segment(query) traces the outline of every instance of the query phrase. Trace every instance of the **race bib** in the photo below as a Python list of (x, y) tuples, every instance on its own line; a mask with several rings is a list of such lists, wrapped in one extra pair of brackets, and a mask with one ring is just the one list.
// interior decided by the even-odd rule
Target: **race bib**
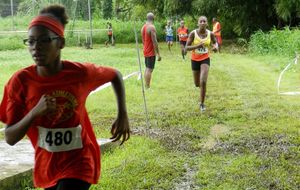
[(195, 53), (200, 54), (204, 54), (208, 53), (208, 48), (206, 47), (202, 47), (197, 49), (196, 48)]
[(77, 149), (79, 149), (83, 147), (82, 143), (81, 134), (82, 129), (81, 125), (76, 126), (78, 127), (66, 128), (48, 128), (38, 127), (39, 133), (38, 146), (50, 152), (59, 152), (72, 150)]

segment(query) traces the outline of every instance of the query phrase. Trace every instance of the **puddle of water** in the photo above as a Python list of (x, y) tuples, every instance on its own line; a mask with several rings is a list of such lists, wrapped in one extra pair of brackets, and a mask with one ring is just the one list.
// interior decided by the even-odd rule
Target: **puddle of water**
[(23, 140), (17, 143), (16, 145), (12, 146), (8, 145), (4, 140), (1, 140), (0, 143), (0, 180), (5, 178), (28, 170), (32, 168), (33, 167), (34, 159), (34, 150), (29, 140)]
[(207, 138), (202, 144), (202, 147), (207, 150), (209, 150), (213, 149), (218, 142), (220, 137), (229, 133), (229, 130), (227, 126), (223, 125), (216, 125), (211, 128), (210, 134)]

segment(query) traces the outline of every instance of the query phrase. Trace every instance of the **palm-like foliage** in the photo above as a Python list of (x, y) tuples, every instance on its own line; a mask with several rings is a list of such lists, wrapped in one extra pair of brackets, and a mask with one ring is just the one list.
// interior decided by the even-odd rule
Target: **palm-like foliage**
[[(209, 23), (212, 17), (217, 17), (221, 21), (223, 28), (223, 35), (232, 37), (236, 36), (249, 37), (255, 31), (260, 30), (267, 31), (275, 27), (294, 26), (298, 26), (300, 21), (300, 0), (269, 0), (267, 1), (255, 0), (204, 0), (123, 0), (91, 0), (91, 10), (94, 17), (109, 19), (114, 18), (124, 20), (130, 20), (135, 19), (140, 20), (144, 20), (147, 12), (154, 12), (156, 19), (165, 22), (166, 19), (177, 19), (186, 17), (193, 18), (193, 22), (196, 27), (197, 19), (200, 15), (207, 15)], [(31, 15), (35, 15), (40, 8), (51, 3), (60, 3), (66, 5), (69, 16), (76, 16), (76, 19), (87, 19), (88, 11), (87, 0), (13, 0), (14, 7), (18, 7), (15, 14)], [(0, 4), (0, 14), (3, 16), (10, 16), (10, 0), (2, 0)]]

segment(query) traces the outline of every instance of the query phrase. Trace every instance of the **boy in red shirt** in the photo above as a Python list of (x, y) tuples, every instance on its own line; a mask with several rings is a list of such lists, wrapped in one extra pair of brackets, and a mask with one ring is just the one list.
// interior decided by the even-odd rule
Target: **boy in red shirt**
[(185, 59), (185, 47), (188, 37), (188, 32), (189, 34), (188, 28), (184, 26), (184, 22), (182, 19), (180, 22), (180, 26), (177, 30), (177, 33), (178, 35), (181, 48), (181, 51), (183, 59)]
[(125, 95), (122, 77), (117, 70), (88, 63), (83, 64), (69, 61), (61, 61), (60, 56), (65, 44), (64, 29), (68, 19), (63, 6), (53, 5), (43, 9), (38, 16), (31, 21), (28, 31), (28, 39), (24, 39), (24, 44), (28, 46), (35, 64), (20, 70), (14, 74), (5, 86), (3, 99), (0, 105), (0, 121), (6, 124), (5, 137), (8, 144), (13, 145), (27, 135), (35, 150), (34, 179), (34, 185), (49, 190), (88, 190), (91, 184), (96, 184), (100, 175), (100, 150), (90, 121), (85, 106), (85, 102), (90, 92), (106, 82), (111, 82), (117, 96), (118, 108), (118, 116), (112, 126), (112, 138), (117, 141), (123, 136), (122, 143), (129, 139), (129, 125), (125, 101)]

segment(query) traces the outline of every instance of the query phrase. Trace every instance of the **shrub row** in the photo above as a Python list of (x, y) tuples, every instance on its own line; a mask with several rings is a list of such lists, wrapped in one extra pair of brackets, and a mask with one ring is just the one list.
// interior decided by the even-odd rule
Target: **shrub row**
[(253, 53), (260, 54), (273, 54), (280, 55), (291, 56), (295, 55), (295, 51), (296, 52), (300, 53), (300, 30), (296, 28), (292, 29), (286, 28), (282, 30), (278, 30), (274, 28), (270, 31), (266, 33), (265, 33), (260, 30), (251, 36), (249, 44), (249, 51)]

